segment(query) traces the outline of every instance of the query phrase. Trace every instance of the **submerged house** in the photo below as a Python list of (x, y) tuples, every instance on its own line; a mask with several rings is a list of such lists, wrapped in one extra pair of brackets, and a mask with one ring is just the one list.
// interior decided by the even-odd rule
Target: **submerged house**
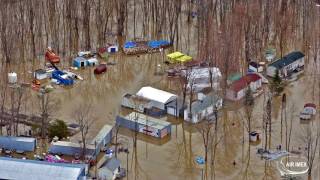
[[(136, 94), (137, 96), (142, 97), (148, 100), (150, 100), (149, 105), (150, 106), (157, 109), (166, 111), (167, 113), (171, 115), (178, 116), (179, 113), (177, 112), (179, 111), (177, 105), (176, 106), (172, 106), (172, 104), (177, 104), (177, 95), (161, 90), (152, 87), (146, 86), (148, 87), (142, 87)], [(171, 104), (169, 108), (168, 104)]]
[(88, 66), (88, 64), (87, 60), (83, 57), (76, 57), (73, 61), (73, 65), (74, 67), (78, 67), (79, 68)]
[(245, 95), (246, 90), (250, 87), (250, 90), (251, 88), (252, 92), (256, 92), (262, 85), (262, 79), (259, 75), (252, 73), (253, 74), (248, 74), (244, 76), (240, 79), (236, 81), (233, 82), (227, 90), (226, 93), (226, 98), (230, 100), (235, 101), (242, 99)]
[(197, 123), (205, 119), (215, 119), (215, 115), (216, 111), (222, 107), (222, 98), (221, 98), (217, 96), (212, 93), (211, 93), (203, 97), (191, 103), (191, 112), (189, 106), (184, 110), (184, 120), (191, 123)]
[(267, 68), (267, 75), (271, 77), (274, 77), (277, 71), (279, 72), (279, 76), (282, 77), (286, 77), (291, 75), (292, 73), (297, 72), (303, 69), (304, 65), (304, 56), (305, 56), (302, 52), (298, 51), (295, 51), (288, 54), (282, 58), (269, 64)]
[(99, 62), (97, 58), (93, 57), (88, 59), (87, 60), (87, 65), (90, 66), (95, 66), (99, 64)]
[(132, 130), (138, 132), (151, 136), (158, 138), (162, 138), (166, 136), (171, 134), (171, 123), (169, 122), (154, 118), (140, 113), (134, 112), (133, 112), (128, 115), (124, 117), (122, 116), (117, 116), (116, 119), (116, 124), (121, 127), (127, 128)]

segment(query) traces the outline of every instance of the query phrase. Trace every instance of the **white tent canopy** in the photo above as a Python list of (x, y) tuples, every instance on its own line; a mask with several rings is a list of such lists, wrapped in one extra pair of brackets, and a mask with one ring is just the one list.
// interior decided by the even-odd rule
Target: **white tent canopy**
[(135, 94), (138, 96), (140, 96), (150, 100), (158, 102), (164, 104), (166, 104), (176, 99), (177, 97), (177, 96), (171, 93), (161, 90), (152, 87), (146, 86), (148, 87), (143, 87)]
[[(205, 68), (195, 68), (191, 70), (190, 74), (187, 74), (190, 76), (189, 79), (201, 79), (210, 78), (210, 71), (212, 74), (212, 79), (218, 79), (222, 76), (220, 71), (219, 68), (215, 67), (207, 67)], [(186, 71), (188, 70), (183, 70), (182, 72), (185, 77), (187, 73), (190, 73)]]

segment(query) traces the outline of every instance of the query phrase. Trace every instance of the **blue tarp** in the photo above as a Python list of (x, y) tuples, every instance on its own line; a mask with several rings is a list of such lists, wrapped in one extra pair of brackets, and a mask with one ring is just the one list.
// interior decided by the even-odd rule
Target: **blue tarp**
[(129, 41), (124, 44), (124, 48), (132, 48), (136, 47), (136, 43), (132, 41)]
[(65, 85), (73, 85), (74, 82), (73, 79), (69, 78), (63, 79), (65, 78), (60, 77), (66, 73), (63, 73), (63, 72), (59, 70), (56, 70), (52, 72), (52, 78), (58, 80), (59, 83)]
[(157, 41), (150, 41), (148, 42), (148, 46), (152, 48), (160, 48), (161, 46), (165, 46), (170, 44), (170, 42), (165, 40), (159, 40)]

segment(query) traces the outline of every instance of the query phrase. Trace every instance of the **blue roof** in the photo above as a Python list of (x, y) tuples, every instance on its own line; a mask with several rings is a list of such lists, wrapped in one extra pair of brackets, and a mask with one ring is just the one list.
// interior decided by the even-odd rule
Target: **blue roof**
[(79, 178), (85, 176), (85, 172), (86, 164), (80, 164), (58, 163), (52, 163), (44, 161), (28, 160), (19, 159), (13, 158), (0, 157), (0, 179), (33, 179), (38, 180), (42, 179), (51, 180), (66, 180), (64, 179), (73, 180), (81, 179)]
[(73, 60), (75, 61), (82, 62), (82, 61), (86, 61), (87, 60), (83, 57), (77, 57)]
[(274, 62), (269, 65), (270, 66), (277, 67), (275, 68), (280, 69), (300, 59), (304, 57), (305, 56), (302, 52), (298, 51), (293, 51), (295, 52), (292, 52), (288, 54), (281, 59), (278, 60)]

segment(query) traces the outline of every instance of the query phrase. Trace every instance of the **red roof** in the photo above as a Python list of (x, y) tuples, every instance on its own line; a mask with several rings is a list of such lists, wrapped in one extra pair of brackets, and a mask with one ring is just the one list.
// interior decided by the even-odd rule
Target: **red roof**
[(304, 105), (304, 109), (306, 107), (311, 107), (315, 109), (316, 109), (316, 105), (312, 103), (308, 103)]
[(244, 76), (240, 79), (236, 81), (231, 84), (230, 89), (236, 92), (237, 92), (247, 87), (247, 85), (251, 83), (251, 82), (255, 82), (261, 79), (261, 77), (259, 75), (255, 74), (246, 74), (248, 75)]

